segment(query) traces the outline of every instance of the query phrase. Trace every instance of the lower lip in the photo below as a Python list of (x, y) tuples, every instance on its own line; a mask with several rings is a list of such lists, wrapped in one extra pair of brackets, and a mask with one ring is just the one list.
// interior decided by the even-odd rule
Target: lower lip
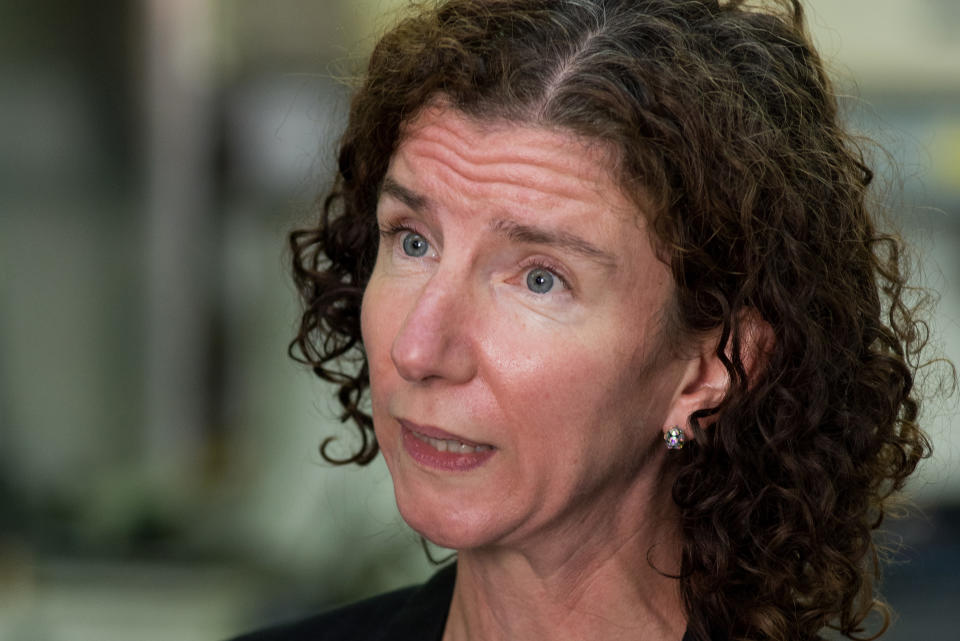
[(497, 450), (493, 449), (468, 453), (441, 452), (428, 443), (419, 439), (406, 427), (401, 424), (402, 440), (405, 451), (418, 463), (426, 467), (448, 471), (467, 471), (479, 467), (492, 457)]

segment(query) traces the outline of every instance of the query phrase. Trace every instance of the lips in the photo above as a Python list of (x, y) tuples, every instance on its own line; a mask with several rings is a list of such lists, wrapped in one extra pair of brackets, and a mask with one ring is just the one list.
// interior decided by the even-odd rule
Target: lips
[(487, 461), (495, 452), (496, 448), (488, 444), (473, 442), (435, 427), (421, 425), (399, 418), (404, 449), (415, 461), (426, 467), (451, 471), (465, 471), (478, 467)]
[(421, 425), (405, 419), (398, 419), (401, 426), (417, 435), (436, 440), (457, 442), (475, 448), (477, 447), (492, 448), (492, 446), (468, 440), (464, 438), (441, 429), (431, 426)]
[(439, 439), (430, 437), (422, 434), (415, 431), (411, 431), (413, 436), (431, 445), (440, 452), (448, 452), (464, 454), (491, 450), (493, 446), (485, 445), (471, 445), (465, 442), (454, 439)]

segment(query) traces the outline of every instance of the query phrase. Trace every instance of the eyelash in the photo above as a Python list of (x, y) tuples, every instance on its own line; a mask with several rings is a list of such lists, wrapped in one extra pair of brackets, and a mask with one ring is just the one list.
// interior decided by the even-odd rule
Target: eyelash
[[(549, 272), (555, 276), (562, 285), (564, 290), (571, 291), (570, 283), (564, 275), (558, 266), (538, 257), (523, 262), (523, 272), (525, 274), (534, 269), (541, 269)], [(537, 294), (541, 296), (542, 294)]]
[[(542, 269), (551, 273), (559, 280), (565, 290), (572, 291), (569, 280), (563, 274), (562, 270), (557, 265), (539, 257), (524, 261), (522, 267), (524, 274), (534, 269)], [(385, 226), (379, 226), (379, 232), (381, 237), (387, 239), (392, 239), (403, 233), (412, 233), (417, 234), (426, 238), (426, 236), (413, 227), (406, 223), (392, 223)]]
[(379, 227), (380, 236), (384, 238), (392, 238), (403, 232), (410, 232), (422, 235), (420, 232), (406, 224), (400, 223), (391, 223), (393, 224)]

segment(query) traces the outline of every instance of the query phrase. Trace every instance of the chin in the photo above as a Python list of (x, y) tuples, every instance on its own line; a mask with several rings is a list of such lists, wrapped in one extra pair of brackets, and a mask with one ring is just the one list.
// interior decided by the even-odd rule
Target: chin
[(482, 547), (490, 543), (491, 537), (485, 536), (469, 525), (465, 526), (460, 523), (442, 523), (438, 522), (416, 523), (405, 518), (408, 524), (425, 539), (436, 545), (441, 547), (460, 551)]
[(422, 497), (408, 497), (403, 495), (401, 491), (395, 489), (398, 508), (405, 522), (415, 531), (433, 544), (450, 549), (463, 550), (489, 545), (500, 538), (499, 530), (490, 514), (480, 513), (475, 505), (468, 509), (445, 507), (439, 502), (426, 500)]

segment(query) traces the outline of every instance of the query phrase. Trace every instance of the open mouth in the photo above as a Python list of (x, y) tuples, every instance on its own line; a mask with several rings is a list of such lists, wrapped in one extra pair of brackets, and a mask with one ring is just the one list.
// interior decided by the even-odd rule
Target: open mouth
[(464, 454), (468, 454), (487, 451), (492, 451), (493, 447), (489, 445), (476, 445), (470, 444), (454, 439), (441, 439), (430, 437), (411, 429), (410, 433), (419, 440), (432, 446), (440, 452), (447, 452)]
[(497, 448), (492, 445), (468, 441), (435, 427), (422, 426), (399, 418), (403, 447), (407, 454), (421, 465), (435, 469), (462, 472), (482, 465), (496, 453)]

